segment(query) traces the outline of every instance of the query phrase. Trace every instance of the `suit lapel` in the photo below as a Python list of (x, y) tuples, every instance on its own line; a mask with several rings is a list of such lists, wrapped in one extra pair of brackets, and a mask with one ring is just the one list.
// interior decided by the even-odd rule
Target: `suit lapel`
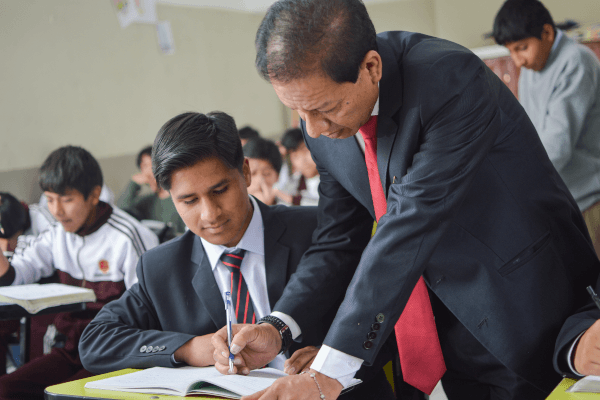
[(390, 154), (397, 136), (399, 127), (394, 117), (399, 110), (402, 104), (402, 82), (398, 65), (398, 61), (394, 57), (393, 50), (388, 46), (387, 42), (378, 38), (378, 51), (382, 59), (383, 70), (382, 77), (380, 84), (380, 105), (377, 128), (377, 161), (380, 177), (386, 198), (388, 194), (389, 180), (389, 176), (388, 172), (390, 159)]
[(226, 323), (226, 319), (222, 294), (220, 292), (207, 256), (204, 251), (200, 238), (195, 235), (191, 258), (192, 262), (196, 264), (197, 271), (192, 280), (193, 287), (214, 323), (218, 327), (223, 327)]
[(257, 200), (261, 212), (264, 228), (264, 240), (265, 266), (269, 301), (271, 309), (273, 309), (277, 301), (281, 296), (286, 285), (289, 253), (290, 249), (278, 242), (279, 239), (286, 229), (285, 225), (280, 221), (270, 208)]

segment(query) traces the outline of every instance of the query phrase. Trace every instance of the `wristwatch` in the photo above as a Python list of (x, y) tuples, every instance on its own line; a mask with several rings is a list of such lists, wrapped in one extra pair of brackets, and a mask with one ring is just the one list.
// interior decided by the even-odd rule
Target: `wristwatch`
[(279, 354), (285, 354), (293, 342), (291, 330), (289, 328), (282, 320), (272, 315), (268, 315), (260, 319), (257, 323), (258, 324), (268, 323), (276, 328), (280, 335), (281, 340), (282, 344)]

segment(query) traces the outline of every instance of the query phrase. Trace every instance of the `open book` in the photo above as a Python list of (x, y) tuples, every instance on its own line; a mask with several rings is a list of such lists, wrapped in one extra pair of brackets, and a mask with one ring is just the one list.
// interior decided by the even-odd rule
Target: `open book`
[[(251, 371), (249, 375), (224, 375), (218, 372), (215, 367), (189, 367), (173, 368), (155, 367), (140, 371), (96, 381), (85, 383), (85, 389), (99, 389), (128, 392), (183, 396), (194, 394), (204, 394), (236, 399), (267, 388), (278, 378), (288, 376), (284, 372), (271, 368), (267, 368)], [(361, 383), (359, 379), (354, 379), (352, 386)]]
[(96, 298), (95, 293), (91, 289), (56, 283), (49, 284), (34, 284), (0, 287), (0, 302), (17, 304), (26, 309), (29, 313), (34, 314), (46, 308), (73, 303), (86, 302), (95, 302)]
[(583, 378), (578, 381), (566, 390), (566, 392), (579, 392), (596, 393), (600, 393), (600, 376), (594, 376), (590, 375)]

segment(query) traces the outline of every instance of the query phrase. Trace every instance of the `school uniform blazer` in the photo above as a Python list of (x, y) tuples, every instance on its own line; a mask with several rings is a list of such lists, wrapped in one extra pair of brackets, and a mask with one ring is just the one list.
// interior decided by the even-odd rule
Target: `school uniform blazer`
[[(423, 275), (427, 285), (457, 318), (502, 364), (545, 391), (551, 389), (559, 377), (552, 369), (553, 346), (563, 321), (586, 300), (585, 285), (595, 281), (600, 266), (578, 207), (552, 165), (529, 118), (506, 86), (471, 51), (448, 41), (408, 32), (379, 33), (377, 42), (383, 65), (377, 133), (377, 163), (387, 202), (387, 213), (381, 218), (371, 242), (363, 233), (369, 233), (375, 216), (364, 157), (355, 139), (310, 138), (305, 131), (305, 140), (320, 171), (319, 225), (315, 232), (316, 244), (334, 246), (337, 250), (364, 251), (358, 267), (324, 343), (370, 364), (395, 325), (419, 277)], [(343, 264), (329, 262), (323, 254), (312, 253), (302, 261), (312, 265), (293, 277), (275, 308), (293, 317), (303, 329), (309, 325), (301, 309), (338, 295), (328, 288), (331, 281), (322, 281), (320, 290), (309, 278), (312, 272), (328, 269), (333, 277), (347, 274)], [(374, 339), (367, 338), (375, 322), (382, 324)], [(312, 283), (310, 296), (306, 287)]]
[[(139, 281), (119, 299), (106, 305), (86, 328), (80, 340), (79, 351), (84, 367), (91, 372), (100, 373), (126, 368), (144, 368), (156, 366), (172, 367), (171, 356), (181, 346), (194, 337), (215, 332), (226, 325), (226, 317), (222, 297), (200, 239), (191, 230), (179, 237), (143, 254), (139, 262), (137, 272)], [(263, 218), (264, 228), (265, 263), (269, 301), (272, 308), (280, 296), (291, 274), (295, 271), (300, 259), (311, 243), (312, 233), (316, 225), (316, 207), (304, 207), (266, 206), (257, 200)], [(319, 345), (323, 339), (334, 314), (330, 314), (324, 319), (316, 320), (306, 332), (306, 344)]]

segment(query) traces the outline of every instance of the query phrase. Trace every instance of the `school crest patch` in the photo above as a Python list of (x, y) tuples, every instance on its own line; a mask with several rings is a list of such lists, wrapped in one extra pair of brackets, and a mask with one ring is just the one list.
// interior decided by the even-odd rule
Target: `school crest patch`
[(99, 263), (99, 268), (101, 272), (105, 274), (108, 273), (109, 269), (109, 265), (108, 261), (104, 260), (101, 260)]

